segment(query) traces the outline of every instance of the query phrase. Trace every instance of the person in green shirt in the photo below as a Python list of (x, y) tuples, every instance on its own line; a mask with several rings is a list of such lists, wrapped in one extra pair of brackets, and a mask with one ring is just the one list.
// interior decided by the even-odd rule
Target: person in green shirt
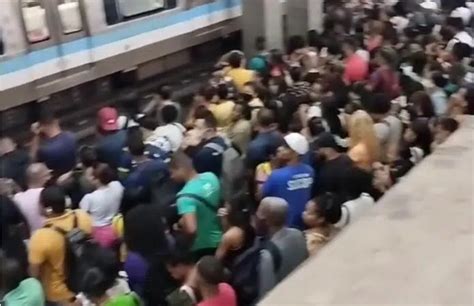
[[(6, 257), (2, 254), (0, 254), (0, 292), (6, 292), (3, 298), (4, 305), (13, 306), (44, 306), (45, 298), (41, 284), (36, 278), (25, 278), (25, 276), (18, 260)], [(0, 298), (2, 294), (0, 293)]]
[(222, 231), (219, 218), (217, 214), (221, 197), (221, 191), (219, 179), (213, 173), (209, 172), (198, 174), (194, 168), (192, 160), (184, 153), (178, 152), (172, 158), (170, 165), (171, 178), (178, 182), (186, 183), (177, 196), (177, 201), (178, 213), (181, 217), (179, 224), (181, 231), (193, 242), (191, 248), (197, 260), (206, 255), (214, 255), (222, 237)]

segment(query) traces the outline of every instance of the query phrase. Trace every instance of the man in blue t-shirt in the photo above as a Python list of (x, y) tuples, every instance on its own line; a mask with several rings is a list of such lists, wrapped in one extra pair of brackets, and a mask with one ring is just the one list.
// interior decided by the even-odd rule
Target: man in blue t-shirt
[(59, 124), (59, 121), (52, 112), (48, 112), (44, 111), (41, 115), (39, 122), (33, 124), (31, 129), (34, 134), (34, 136), (30, 150), (31, 156), (36, 161), (45, 163), (49, 169), (53, 170), (53, 175), (57, 177), (70, 171), (76, 166), (76, 159), (77, 143), (74, 134), (70, 132), (63, 132)]
[(285, 199), (289, 205), (289, 211), (287, 225), (294, 228), (303, 229), (304, 225), (301, 216), (305, 208), (306, 203), (310, 200), (314, 176), (314, 170), (309, 166), (301, 162), (301, 157), (307, 153), (309, 149), (309, 145), (305, 137), (298, 133), (291, 133), (284, 137), (285, 144), (278, 149), (277, 158), (285, 163), (285, 167), (273, 171), (263, 187), (262, 193), (262, 197), (277, 197)]
[(126, 130), (119, 128), (118, 121), (118, 113), (116, 109), (112, 107), (105, 107), (100, 109), (97, 116), (98, 122), (98, 131), (101, 136), (97, 143), (96, 147), (98, 158), (100, 162), (107, 163), (110, 167), (115, 168), (119, 167), (125, 145), (126, 144), (127, 134)]
[(154, 178), (167, 177), (168, 175), (168, 167), (161, 159), (152, 159), (145, 154), (146, 145), (143, 142), (142, 135), (138, 129), (129, 133), (127, 141), (127, 146), (130, 158), (129, 168), (119, 168), (119, 173), (122, 178), (123, 185), (127, 189), (141, 189), (148, 197), (148, 192), (150, 191), (151, 185)]
[(247, 169), (255, 169), (260, 164), (269, 160), (270, 160), (269, 152), (271, 152), (271, 148), (275, 146), (284, 143), (281, 134), (276, 128), (277, 126), (275, 116), (272, 110), (264, 108), (259, 111), (257, 116), (258, 130), (258, 135), (250, 142), (247, 150), (246, 159)]

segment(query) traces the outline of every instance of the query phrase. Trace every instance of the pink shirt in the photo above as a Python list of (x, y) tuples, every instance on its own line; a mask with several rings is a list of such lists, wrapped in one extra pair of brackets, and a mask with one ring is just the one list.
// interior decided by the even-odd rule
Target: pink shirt
[(354, 54), (348, 58), (345, 63), (344, 79), (347, 83), (351, 84), (357, 82), (363, 81), (367, 78), (369, 70), (369, 66), (367, 61), (365, 61), (360, 55)]
[(19, 209), (23, 215), (26, 219), (30, 228), (31, 233), (44, 226), (44, 218), (41, 214), (41, 210), (39, 200), (41, 192), (44, 188), (35, 188), (33, 189), (29, 189), (24, 192), (17, 193), (13, 199)]
[(196, 306), (237, 306), (236, 296), (234, 291), (232, 287), (229, 285), (225, 283), (221, 283), (220, 285), (219, 283), (219, 294), (210, 299), (203, 301)]

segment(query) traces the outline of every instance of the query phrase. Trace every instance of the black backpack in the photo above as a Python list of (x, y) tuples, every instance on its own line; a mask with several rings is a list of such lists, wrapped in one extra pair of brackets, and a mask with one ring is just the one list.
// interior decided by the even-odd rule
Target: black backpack
[(93, 266), (93, 260), (94, 256), (100, 247), (97, 243), (92, 240), (92, 237), (83, 231), (78, 227), (77, 216), (75, 212), (73, 212), (74, 221), (73, 222), (73, 228), (69, 231), (65, 231), (64, 229), (50, 225), (46, 225), (45, 228), (50, 228), (63, 236), (65, 240), (65, 249), (64, 274), (66, 278), (66, 285), (68, 289), (74, 293), (78, 293), (82, 291), (81, 288), (82, 278), (87, 270)]
[(266, 250), (270, 253), (273, 261), (275, 275), (279, 270), (281, 265), (281, 255), (279, 249), (273, 242), (257, 237), (253, 246), (248, 249), (240, 255), (236, 257), (230, 269), (231, 271), (230, 283), (236, 292), (238, 301), (238, 305), (245, 306), (253, 305), (258, 301), (260, 290), (259, 286), (260, 282), (259, 268), (261, 261), (262, 251)]
[(241, 183), (245, 180), (247, 174), (245, 165), (241, 154), (234, 144), (228, 143), (226, 148), (216, 143), (211, 142), (205, 145), (204, 147), (215, 151), (215, 155), (222, 154), (222, 164), (220, 180), (222, 196), (223, 200), (230, 200), (235, 194), (244, 193), (246, 192), (246, 184)]

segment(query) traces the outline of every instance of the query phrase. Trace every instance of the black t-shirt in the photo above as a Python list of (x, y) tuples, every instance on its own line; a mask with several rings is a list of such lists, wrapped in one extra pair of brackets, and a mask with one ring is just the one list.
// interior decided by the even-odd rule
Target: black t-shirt
[(26, 188), (26, 182), (25, 173), (30, 161), (29, 155), (26, 151), (18, 149), (14, 151), (7, 153), (0, 157), (0, 176), (3, 177), (12, 179), (19, 185), (23, 188)]
[(19, 261), (25, 276), (28, 265), (27, 260), (27, 253), (25, 245), (23, 241), (21, 224), (26, 224), (25, 219), (13, 201), (2, 195), (0, 197), (0, 249), (2, 249), (7, 257), (16, 259)]
[(346, 154), (342, 154), (337, 158), (332, 160), (328, 160), (323, 163), (320, 168), (318, 183), (317, 194), (322, 194), (327, 192), (331, 192), (335, 193), (340, 194), (344, 193), (344, 178), (347, 171), (351, 169), (353, 162)]

